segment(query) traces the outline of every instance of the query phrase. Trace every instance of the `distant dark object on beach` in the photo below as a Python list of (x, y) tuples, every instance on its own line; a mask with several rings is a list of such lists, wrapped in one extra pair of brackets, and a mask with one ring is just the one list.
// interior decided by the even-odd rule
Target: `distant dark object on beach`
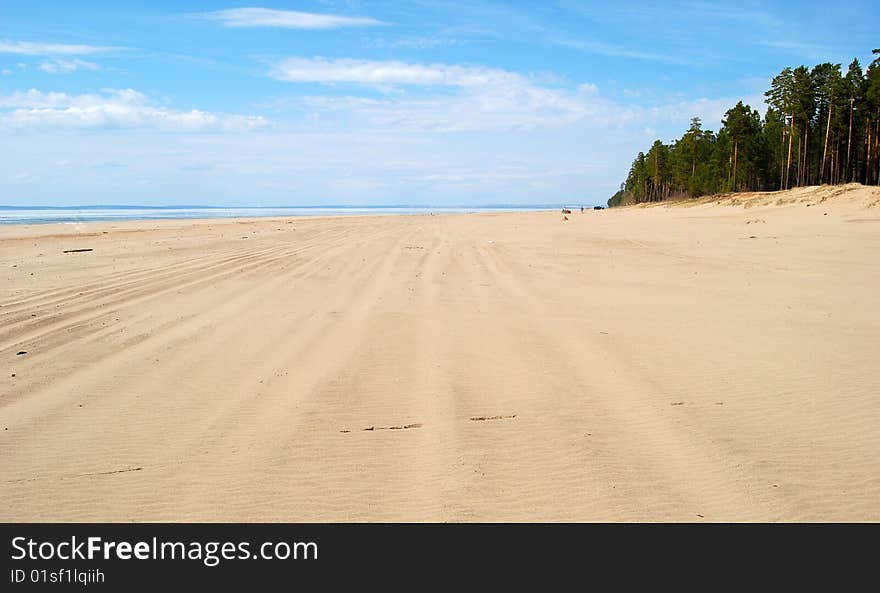
[(602, 210), (605, 208), (602, 206), (594, 206), (593, 210)]
[(570, 209), (563, 208), (562, 211), (563, 214), (570, 214), (572, 213)]
[(83, 248), (85, 249), (80, 249), (64, 250), (63, 253), (72, 253), (89, 252), (94, 250), (91, 248)]

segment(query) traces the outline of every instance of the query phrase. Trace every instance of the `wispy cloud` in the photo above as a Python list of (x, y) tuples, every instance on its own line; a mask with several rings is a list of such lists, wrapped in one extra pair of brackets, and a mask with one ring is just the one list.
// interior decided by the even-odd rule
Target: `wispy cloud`
[[(666, 2), (632, 2), (610, 7), (563, 0), (562, 7), (588, 26), (595, 27), (594, 36), (572, 36), (553, 26), (546, 39), (549, 43), (578, 49), (595, 54), (685, 65), (711, 66), (723, 62), (735, 62), (754, 59), (753, 51), (721, 51), (717, 40), (731, 38), (734, 46), (741, 48), (748, 46), (766, 52), (768, 48), (816, 60), (828, 55), (829, 49), (805, 41), (817, 38), (801, 24), (793, 26), (792, 14), (785, 14), (784, 9), (766, 2), (743, 0), (735, 3), (712, 0), (670, 0)], [(609, 30), (618, 34), (610, 42), (603, 39)]]
[(594, 84), (584, 84), (571, 90), (541, 85), (533, 78), (503, 69), (452, 64), (425, 64), (396, 61), (375, 61), (351, 59), (291, 58), (278, 63), (270, 74), (277, 79), (294, 83), (351, 84), (382, 88), (393, 87), (419, 87), (419, 92), (402, 91), (380, 99), (362, 96), (311, 96), (299, 98), (294, 103), (299, 109), (311, 114), (344, 114), (354, 122), (367, 127), (430, 131), (512, 130), (565, 125), (589, 116), (605, 104)]
[(650, 52), (619, 46), (596, 40), (569, 39), (564, 37), (557, 36), (549, 38), (548, 42), (559, 46), (571, 48), (589, 53), (614, 57), (619, 57), (674, 64), (688, 64), (693, 62), (676, 56), (654, 52)]
[(744, 29), (743, 41), (759, 47), (769, 48), (816, 60), (826, 59), (830, 52), (830, 48), (803, 40), (810, 36), (805, 34), (799, 28), (790, 26), (782, 15), (775, 15), (762, 6), (732, 6), (727, 3), (718, 4), (703, 2), (694, 2), (685, 6), (686, 12), (706, 21), (717, 21)]
[(300, 29), (333, 29), (345, 27), (364, 26), (372, 26), (384, 24), (380, 21), (369, 17), (324, 14), (262, 8), (234, 8), (199, 14), (199, 16), (220, 22), (223, 26), (232, 27), (266, 27)]
[(369, 127), (432, 131), (508, 130), (563, 125), (584, 117), (602, 103), (594, 84), (586, 84), (572, 90), (547, 87), (522, 74), (496, 68), (451, 64), (425, 64), (396, 61), (376, 61), (352, 59), (329, 59), (319, 58), (290, 58), (275, 65), (270, 75), (279, 80), (297, 83), (346, 84), (362, 85), (384, 89), (391, 87), (419, 87), (419, 92), (402, 91), (382, 99), (360, 96), (307, 96), (294, 101), (298, 108), (312, 114), (345, 114), (361, 125)]
[(41, 71), (51, 74), (64, 73), (69, 73), (78, 70), (87, 70), (94, 71), (99, 69), (98, 65), (94, 63), (75, 58), (71, 60), (62, 59), (48, 60), (41, 63), (38, 67)]
[(43, 92), (32, 89), (25, 92), (18, 92), (7, 95), (0, 95), (0, 127), (17, 129), (40, 128), (145, 128), (161, 130), (192, 132), (225, 131), (245, 131), (264, 127), (269, 123), (263, 117), (219, 114), (198, 110), (183, 111), (162, 107), (153, 106), (146, 95), (132, 89), (108, 89), (99, 94), (72, 95), (58, 92)]
[[(713, 98), (703, 97), (695, 99), (677, 101), (649, 108), (638, 108), (633, 112), (640, 121), (646, 121), (656, 125), (680, 122), (683, 124), (692, 117), (697, 116), (701, 118), (706, 129), (718, 130), (725, 113), (739, 101), (763, 113), (766, 109), (765, 99), (762, 94), (751, 94), (743, 97), (717, 97)], [(686, 130), (682, 129), (676, 132), (676, 137)], [(664, 141), (669, 141), (673, 138), (663, 138)]]
[[(678, 122), (683, 126), (695, 115), (702, 117), (708, 126), (717, 127), (725, 110), (735, 103), (735, 99), (725, 98), (669, 101), (653, 107), (613, 100), (602, 95), (595, 84), (587, 83), (576, 85), (562, 81), (551, 81), (502, 69), (468, 65), (296, 57), (278, 62), (269, 74), (277, 79), (297, 83), (343, 84), (358, 85), (382, 89), (401, 87), (398, 91), (379, 98), (358, 93), (356, 88), (346, 95), (330, 94), (311, 95), (286, 101), (280, 108), (292, 108), (325, 125), (335, 120), (359, 129), (436, 132), (508, 131), (561, 128), (574, 125), (595, 130), (633, 126), (669, 129)], [(760, 95), (751, 97), (753, 107), (763, 109)]]
[(460, 46), (465, 45), (465, 41), (457, 38), (439, 36), (441, 37), (432, 36), (434, 37), (404, 37), (392, 39), (378, 38), (368, 43), (368, 47), (394, 49), (403, 49), (426, 50)]
[(291, 58), (278, 62), (269, 74), (278, 80), (303, 83), (313, 82), (324, 83), (354, 83), (372, 85), (407, 85), (473, 87), (494, 84), (507, 84), (521, 80), (521, 75), (503, 70), (483, 67), (474, 67), (457, 65), (408, 63), (400, 61), (376, 61), (353, 59), (329, 59), (318, 57), (314, 58)]
[(75, 44), (64, 44), (21, 41), (13, 41), (5, 40), (0, 42), (0, 53), (37, 56), (78, 55), (83, 55), (92, 54), (116, 50), (121, 48), (112, 47)]
[(833, 55), (833, 50), (827, 47), (815, 44), (793, 40), (777, 39), (762, 39), (755, 42), (755, 45), (766, 47), (784, 52), (789, 54), (819, 62), (819, 61), (828, 60), (829, 55)]
[(685, 2), (679, 9), (682, 13), (696, 19), (715, 20), (736, 23), (743, 23), (753, 27), (758, 27), (768, 30), (780, 30), (784, 28), (785, 20), (767, 11), (762, 5), (752, 6), (742, 3), (738, 5), (733, 5), (727, 2), (718, 3), (712, 2)]

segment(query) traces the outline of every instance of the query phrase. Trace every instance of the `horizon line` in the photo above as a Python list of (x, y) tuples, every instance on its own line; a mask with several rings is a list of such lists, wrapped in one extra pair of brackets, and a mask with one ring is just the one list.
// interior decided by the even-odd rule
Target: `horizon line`
[(593, 202), (544, 202), (542, 203), (497, 203), (475, 204), (450, 204), (446, 205), (426, 204), (378, 204), (374, 205), (338, 204), (322, 205), (318, 204), (306, 205), (249, 206), (245, 205), (203, 205), (193, 204), (171, 205), (106, 204), (68, 205), (63, 206), (53, 205), (38, 205), (28, 206), (0, 204), (0, 210), (51, 210), (106, 209), (344, 209), (367, 208), (374, 209), (383, 208), (484, 208), (562, 206), (567, 206), (574, 203), (586, 205)]

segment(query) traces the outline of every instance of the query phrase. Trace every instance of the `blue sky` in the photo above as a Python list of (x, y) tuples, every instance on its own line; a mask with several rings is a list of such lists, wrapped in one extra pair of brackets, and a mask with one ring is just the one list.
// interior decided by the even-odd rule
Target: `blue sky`
[(657, 138), (667, 141), (679, 135), (696, 114), (708, 129), (718, 129), (723, 112), (741, 98), (759, 108), (770, 79), (783, 67), (829, 61), (847, 64), (856, 56), (866, 65), (879, 42), (880, 6), (875, 2), (834, 3), (830, 16), (828, 2), (472, 2), (444, 1), (161, 2), (63, 2), (0, 0), (0, 203), (19, 205), (139, 204), (274, 205), (331, 204), (386, 204), (601, 203), (624, 178), (633, 156)]

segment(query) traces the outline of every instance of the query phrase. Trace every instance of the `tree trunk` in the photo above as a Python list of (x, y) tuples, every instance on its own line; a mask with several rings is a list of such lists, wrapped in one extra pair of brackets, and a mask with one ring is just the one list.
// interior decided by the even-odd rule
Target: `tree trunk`
[[(874, 142), (875, 146), (872, 153), (879, 166), (880, 164), (880, 158), (878, 158), (878, 152), (880, 152), (880, 107), (878, 107), (877, 116), (875, 124)], [(880, 183), (880, 171), (876, 165), (872, 170), (873, 179), (875, 184)]]
[(831, 185), (834, 185), (836, 178), (834, 174), (834, 152), (838, 152), (832, 148), (831, 151), (831, 162), (828, 166), (828, 180)]
[(737, 163), (738, 139), (735, 141), (733, 157), (733, 177), (732, 188), (735, 193), (736, 187)]
[(654, 165), (654, 189), (655, 197), (659, 189), (659, 175), (658, 160), (658, 156), (655, 152)]
[(792, 157), (792, 149), (793, 127), (793, 115), (792, 120), (789, 129), (789, 138), (788, 153), (786, 169), (785, 174), (785, 188), (783, 189), (788, 189), (790, 185), (790, 169)]
[[(841, 163), (840, 152), (839, 148), (840, 147), (836, 148), (834, 153), (835, 155), (835, 175), (836, 183), (839, 184), (843, 178), (841, 175)], [(846, 173), (844, 171), (844, 178)]]
[(826, 134), (825, 138), (823, 151), (822, 166), (819, 177), (819, 184), (823, 183), (825, 178), (825, 166), (827, 153), (828, 143), (830, 132), (830, 126), (832, 115), (833, 106), (831, 102), (829, 102), (829, 111), (826, 128)]
[(851, 175), (851, 163), (850, 159), (851, 155), (852, 133), (853, 111), (854, 97), (851, 97), (850, 106), (851, 104), (849, 123), (848, 141), (847, 150), (847, 154), (845, 176), (852, 181), (853, 177)]
[(782, 190), (784, 189), (784, 177), (785, 155), (785, 142), (786, 130), (785, 119), (785, 115), (783, 112), (782, 123), (781, 145), (780, 164), (780, 185), (779, 189)]
[(809, 185), (809, 162), (808, 158), (809, 150), (809, 143), (808, 139), (809, 131), (809, 122), (805, 116), (804, 137), (804, 147), (803, 152), (804, 152), (802, 168), (802, 185)]

